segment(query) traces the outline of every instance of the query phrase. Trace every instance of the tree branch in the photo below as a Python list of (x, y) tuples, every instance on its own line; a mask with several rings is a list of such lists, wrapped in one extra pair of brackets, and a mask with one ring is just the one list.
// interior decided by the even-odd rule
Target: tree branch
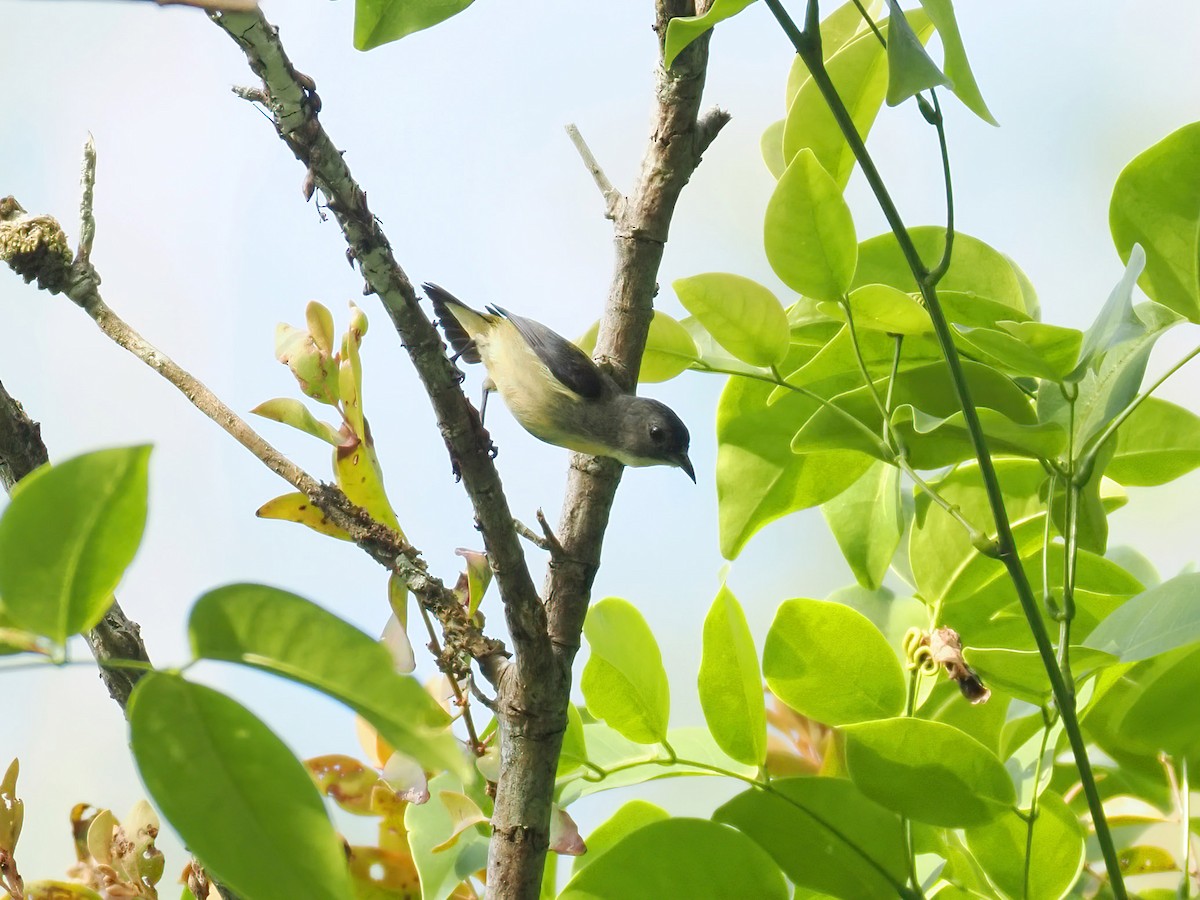
[(550, 657), (545, 612), (530, 576), (497, 471), (489, 454), (490, 442), (477, 414), (461, 390), (458, 374), (446, 355), (440, 337), (418, 303), (412, 284), (394, 257), (385, 234), (368, 205), (366, 195), (353, 178), (341, 154), (318, 120), (321, 103), (312, 79), (294, 69), (280, 41), (277, 29), (257, 11), (250, 13), (213, 13), (211, 19), (232, 37), (245, 54), (250, 67), (262, 80), (268, 109), (280, 137), (306, 167), (305, 194), (311, 196), (310, 188), (321, 190), (343, 233), (351, 260), (357, 262), (366, 281), (365, 292), (377, 294), (411, 358), (433, 406), (448, 451), (470, 497), (489, 558), (501, 592), (507, 623), (516, 653), (515, 676), (527, 684), (548, 677)]

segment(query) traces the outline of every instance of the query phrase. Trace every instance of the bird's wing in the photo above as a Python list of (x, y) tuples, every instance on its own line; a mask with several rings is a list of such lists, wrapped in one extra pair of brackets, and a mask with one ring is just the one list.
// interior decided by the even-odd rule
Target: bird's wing
[(562, 384), (584, 398), (598, 399), (604, 391), (603, 375), (593, 361), (579, 348), (548, 327), (536, 321), (512, 314), (497, 306), (489, 306), (489, 310), (505, 317), (513, 324), (532, 350)]
[(485, 316), (465, 305), (446, 290), (432, 283), (423, 283), (422, 288), (430, 299), (442, 329), (457, 357), (469, 363), (481, 363), (481, 357), (472, 337), (466, 326), (474, 319), (484, 320)]

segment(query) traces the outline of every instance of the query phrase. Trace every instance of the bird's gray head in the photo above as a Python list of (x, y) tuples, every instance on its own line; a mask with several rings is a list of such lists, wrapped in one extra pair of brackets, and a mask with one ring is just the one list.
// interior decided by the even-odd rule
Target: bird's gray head
[(695, 483), (695, 474), (688, 455), (690, 440), (688, 429), (677, 415), (663, 403), (652, 399), (634, 396), (629, 398), (620, 425), (620, 447), (622, 452), (618, 459), (630, 466), (668, 465), (680, 467)]

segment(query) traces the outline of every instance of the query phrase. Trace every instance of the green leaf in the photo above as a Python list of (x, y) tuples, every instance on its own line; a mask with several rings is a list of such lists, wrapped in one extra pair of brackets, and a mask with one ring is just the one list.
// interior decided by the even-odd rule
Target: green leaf
[(859, 585), (873, 590), (880, 586), (898, 546), (904, 529), (904, 520), (901, 508), (899, 471), (894, 465), (876, 461), (865, 474), (848, 489), (822, 506), (826, 521)]
[(758, 900), (785, 900), (789, 895), (782, 873), (765, 851), (739, 831), (707, 820), (684, 818), (673, 818), (665, 821), (653, 822), (625, 836), (593, 863), (576, 874), (559, 896), (560, 900), (598, 900), (603, 897), (618, 900), (660, 900), (665, 897), (686, 897), (690, 900), (726, 900), (733, 897), (752, 897)]
[[(1003, 691), (1027, 702), (1041, 706), (1049, 702), (1051, 687), (1040, 654), (1036, 651), (972, 646), (966, 649), (964, 655), (967, 662), (981, 677), (988, 687)], [(1098, 670), (1116, 663), (1116, 656), (1084, 646), (1072, 646), (1070, 658), (1072, 673), (1077, 682)]]
[[(910, 537), (909, 558), (917, 589), (928, 604), (953, 603), (966, 598), (1005, 575), (1003, 563), (978, 553), (963, 526), (921, 492), (917, 497), (916, 516)], [(995, 466), (1016, 540), (1018, 555), (1023, 558), (1042, 545), (1045, 508), (1039, 492), (1047, 477), (1040, 463), (1030, 460), (998, 459)], [(994, 528), (987, 496), (975, 462), (966, 462), (935, 484), (939, 494), (979, 530), (989, 532)]]
[(771, 367), (782, 362), (788, 350), (789, 330), (786, 314), (779, 301), (771, 291), (751, 279), (727, 273), (708, 273), (675, 280), (673, 287), (681, 303), (724, 349), (747, 364), (760, 367)]
[(1146, 269), (1138, 281), (1147, 296), (1195, 322), (1200, 321), (1200, 126), (1199, 122), (1184, 126), (1142, 153), (1129, 163), (1117, 178), (1110, 205), (1110, 226), (1115, 244), (1123, 261), (1129, 261), (1135, 245), (1143, 245), (1147, 256)]
[(767, 736), (764, 693), (756, 648), (742, 609), (733, 593), (723, 584), (704, 621), (702, 655), (698, 679), (700, 701), (710, 732), (723, 751), (736, 760), (748, 765), (761, 766), (766, 760)]
[(574, 859), (572, 873), (576, 873), (593, 863), (627, 835), (651, 823), (665, 820), (671, 818), (663, 808), (647, 801), (636, 799), (625, 803), (608, 819), (599, 825), (586, 839), (587, 853)]
[(708, 31), (716, 24), (737, 14), (750, 5), (753, 0), (713, 0), (713, 2), (701, 16), (675, 16), (668, 21), (666, 38), (664, 44), (664, 66), (670, 68), (680, 52), (701, 35)]
[[(655, 310), (651, 322), (638, 376), (639, 383), (655, 383), (670, 380), (685, 370), (698, 359), (698, 351), (694, 340), (686, 328), (671, 316), (659, 310)], [(598, 335), (599, 325), (598, 320), (574, 343), (590, 356), (594, 353)]]
[(1135, 596), (1102, 621), (1086, 640), (1085, 645), (1117, 656), (1124, 662), (1140, 661), (1200, 641), (1200, 604), (1196, 601), (1200, 590), (1200, 573), (1185, 573), (1170, 579)]
[[(851, 0), (830, 13), (820, 24), (822, 58), (827, 62), (851, 41), (867, 32), (869, 27), (855, 3)], [(800, 56), (795, 54), (786, 85), (785, 106), (790, 107), (800, 89), (812, 76)], [(869, 0), (861, 5), (871, 19), (877, 16), (882, 7), (882, 0)]]
[(979, 742), (951, 726), (936, 722), (900, 717), (846, 726), (843, 730), (846, 742), (846, 761), (851, 778), (867, 797), (912, 819), (946, 827), (961, 827), (989, 822), (1015, 802), (1014, 787), (1005, 769), (996, 756)]
[(251, 413), (285, 424), (316, 437), (334, 446), (338, 446), (343, 441), (339, 431), (330, 425), (315, 418), (302, 401), (292, 398), (276, 398), (264, 402), (251, 410)]
[(763, 132), (760, 139), (760, 149), (764, 162), (772, 176), (778, 181), (787, 167), (783, 157), (782, 143), (785, 120), (781, 119), (768, 126)]
[[(974, 446), (962, 412), (956, 412), (943, 418), (937, 418), (914, 408), (910, 403), (895, 406), (891, 422), (905, 441), (911, 463), (918, 469), (937, 468), (975, 457)], [(1053, 459), (1066, 448), (1066, 436), (1064, 429), (1056, 423), (1020, 425), (1001, 413), (981, 406), (976, 411), (992, 454), (1018, 455), (1039, 459)]]
[(1084, 831), (1075, 814), (1057, 793), (1046, 792), (1041, 796), (1037, 817), (1033, 823), (1031, 840), (1027, 822), (1014, 811), (1007, 811), (992, 822), (965, 830), (967, 845), (992, 882), (1008, 897), (1022, 897), (1031, 900), (1057, 900), (1067, 892), (1078, 878), (1085, 860)]
[(968, 108), (990, 125), (998, 125), (982, 97), (968, 60), (959, 30), (951, 0), (921, 0), (921, 5), (941, 37), (944, 51), (944, 70), (951, 83), (951, 89)]
[(473, 0), (355, 0), (354, 45), (356, 49), (363, 51), (372, 49), (386, 43), (397, 40), (417, 31), (431, 27), (457, 14), (469, 6)]
[(1076, 366), (1083, 337), (1078, 330), (1034, 322), (1013, 322), (999, 321), (996, 328), (972, 328), (965, 326), (955, 326), (956, 345), (967, 347), (974, 355), (984, 357), (984, 361), (993, 363), (1010, 374), (1032, 376), (1062, 383)]
[(890, 13), (889, 22), (895, 23), (888, 36), (887, 51), (889, 77), (886, 98), (887, 105), (894, 107), (923, 90), (939, 86), (950, 85), (949, 81), (925, 51), (922, 40), (915, 33), (904, 16), (897, 0), (888, 0)]
[(898, 816), (865, 797), (852, 783), (843, 779), (816, 777), (798, 777), (772, 780), (769, 792), (752, 787), (715, 810), (713, 818), (737, 828), (761, 846), (795, 884), (838, 897), (850, 897), (862, 900), (895, 898), (906, 877), (903, 830)]
[[(840, 190), (845, 188), (856, 163), (854, 155), (815, 82), (809, 78), (801, 83), (789, 107), (784, 130), (784, 159), (789, 165), (801, 150), (810, 148), (822, 166), (830, 175)], [(862, 31), (827, 60), (827, 73), (864, 141), (885, 99), (888, 79), (887, 52), (871, 31)], [(906, 17), (913, 31), (924, 41), (932, 34), (933, 28), (923, 10), (911, 10)], [(877, 25), (886, 37), (889, 24), (887, 19)]]
[[(1023, 314), (1027, 312), (1021, 281), (1014, 267), (1003, 254), (981, 241), (956, 231), (950, 267), (938, 284), (939, 298), (945, 292), (969, 292), (984, 300), (998, 302)], [(908, 293), (916, 293), (918, 289), (915, 279), (893, 234), (888, 232), (864, 241), (859, 245), (859, 259), (852, 286), (858, 287), (869, 284), (886, 284)], [(909, 229), (910, 236), (923, 262), (928, 266), (936, 264), (944, 251), (945, 229), (939, 226), (918, 226)], [(964, 298), (966, 303), (958, 303), (958, 307), (974, 304), (974, 298)], [(984, 321), (962, 323), (988, 325), (994, 323)], [(946, 312), (950, 322), (960, 320)], [(1003, 318), (1019, 318), (1010, 314)]]
[(807, 717), (834, 726), (897, 715), (904, 706), (905, 685), (899, 661), (877, 628), (859, 612), (841, 604), (809, 599), (791, 599), (780, 605), (766, 639), (763, 656), (763, 668), (769, 688), (785, 703)]
[(658, 645), (640, 612), (627, 600), (611, 597), (591, 605), (583, 628), (591, 651), (579, 683), (590, 713), (630, 740), (643, 744), (658, 744), (666, 737), (670, 705), (669, 688)]
[(557, 774), (560, 776), (576, 770), (589, 760), (583, 722), (577, 706), (573, 703), (568, 703), (567, 710), (567, 726), (564, 736), (560, 753)]
[(758, 530), (784, 515), (828, 501), (854, 482), (871, 464), (871, 458), (859, 452), (839, 450), (794, 455), (789, 446), (798, 422), (806, 421), (816, 411), (817, 402), (791, 391), (776, 403), (767, 404), (773, 386), (746, 378), (731, 378), (720, 398), (717, 413), (717, 483), (721, 553), (728, 559), (735, 558)]
[[(958, 684), (950, 679), (938, 679), (916, 713), (917, 717), (949, 725), (977, 740), (994, 753), (998, 750), (1009, 704), (1006, 697), (994, 694), (987, 703), (972, 704), (965, 699)], [(928, 613), (923, 627), (928, 628)]]
[(404, 814), (404, 825), (408, 832), (408, 842), (420, 879), (422, 900), (443, 900), (451, 895), (457, 885), (487, 866), (488, 840), (479, 830), (479, 826), (468, 827), (450, 846), (439, 849), (455, 833), (459, 822), (446, 805), (445, 796), (461, 793), (464, 789), (463, 783), (450, 773), (442, 773), (429, 782), (430, 800), (423, 804), (408, 804)]
[(771, 267), (783, 282), (799, 293), (818, 300), (837, 301), (846, 293), (854, 276), (858, 251), (852, 216), (839, 188), (811, 151), (806, 148), (797, 153), (780, 179), (767, 205), (765, 220), (765, 249)]
[(100, 620), (113, 602), (113, 593), (138, 549), (146, 521), (150, 445), (99, 451), (78, 456), (42, 471), (13, 497), (0, 520), (0, 598), (6, 618), (14, 627), (42, 635), (60, 645), (71, 635), (88, 630)]
[(234, 584), (204, 594), (192, 609), (188, 627), (193, 651), (198, 658), (230, 661), (265, 670), (316, 689), (348, 705), (369, 722), (390, 745), (432, 770), (465, 771), (466, 762), (449, 727), (449, 718), (415, 678), (396, 674), (390, 654), (381, 643), (325, 610), (294, 594), (264, 585)]
[(333, 828), (317, 790), (307, 771), (282, 741), (250, 712), (227, 696), (173, 674), (148, 672), (137, 682), (128, 707), (132, 750), (144, 784), (160, 811), (211, 873), (237, 893), (249, 897), (298, 897), (339, 900), (353, 895), (341, 839)]
[(1121, 425), (1117, 433), (1115, 455), (1104, 471), (1105, 475), (1126, 486), (1148, 486), (1165, 484), (1200, 466), (1200, 417), (1188, 410), (1162, 399), (1150, 396)]
[[(862, 286), (850, 292), (848, 297), (855, 327), (860, 330), (880, 331), (893, 335), (923, 335), (932, 333), (932, 323), (926, 310), (913, 296), (888, 285), (871, 284)], [(845, 308), (840, 304), (822, 303), (818, 308), (831, 317), (846, 320)]]

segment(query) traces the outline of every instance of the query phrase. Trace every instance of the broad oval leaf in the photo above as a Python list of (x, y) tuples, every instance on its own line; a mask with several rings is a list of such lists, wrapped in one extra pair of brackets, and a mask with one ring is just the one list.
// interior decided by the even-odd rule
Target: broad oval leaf
[(1122, 662), (1140, 661), (1200, 641), (1200, 573), (1185, 573), (1172, 578), (1133, 597), (1103, 620), (1088, 637), (1084, 645), (1118, 656)]
[[(867, 0), (856, 5), (855, 0), (850, 0), (830, 13), (820, 24), (822, 58), (826, 63), (849, 43), (867, 32), (869, 27), (863, 16), (863, 9), (873, 22), (882, 8), (882, 0)], [(800, 89), (811, 77), (802, 57), (796, 54), (789, 72), (785, 92), (785, 105), (790, 107)]]
[(725, 350), (751, 366), (770, 367), (779, 364), (787, 353), (790, 335), (786, 314), (780, 302), (770, 290), (750, 279), (729, 273), (708, 273), (677, 280), (672, 285), (682, 304)]
[(715, 810), (713, 818), (735, 827), (755, 840), (775, 861), (794, 884), (833, 895), (861, 900), (890, 900), (902, 892), (906, 874), (903, 832), (899, 816), (865, 797), (852, 783), (842, 778), (800, 777), (772, 780), (769, 792), (752, 787)]
[(699, 698), (711, 735), (723, 751), (736, 760), (749, 765), (760, 766), (765, 762), (767, 747), (765, 704), (757, 652), (742, 608), (731, 591), (723, 584), (706, 617), (703, 630), (703, 650), (698, 678)]
[(1014, 787), (1002, 763), (984, 745), (950, 725), (920, 719), (900, 717), (845, 726), (846, 761), (852, 781), (871, 799), (915, 820), (946, 827), (960, 827), (990, 822), (1015, 803)]
[(1159, 398), (1149, 397), (1122, 423), (1117, 433), (1115, 454), (1103, 474), (1125, 486), (1148, 486), (1165, 484), (1200, 466), (1200, 416), (1184, 408)]
[(113, 603), (113, 593), (138, 549), (146, 521), (150, 445), (104, 450), (81, 455), (35, 473), (14, 496), (0, 519), (0, 601), (9, 624), (62, 644), (69, 636), (92, 628)]
[(348, 705), (366, 719), (394, 749), (421, 762), (428, 770), (464, 772), (467, 766), (457, 741), (449, 730), (449, 718), (416, 679), (396, 673), (388, 648), (348, 623), (297, 595), (264, 585), (234, 584), (203, 594), (191, 611), (189, 630), (193, 651), (198, 658), (235, 662), (265, 670), (316, 689)]
[(1077, 817), (1058, 794), (1048, 791), (1041, 795), (1030, 838), (1028, 822), (1014, 811), (1007, 811), (992, 822), (965, 830), (967, 845), (992, 882), (1008, 897), (1022, 897), (1031, 900), (1058, 900), (1066, 894), (1078, 877), (1085, 860), (1085, 833)]
[(905, 702), (905, 684), (898, 658), (877, 628), (864, 615), (842, 604), (810, 599), (792, 599), (781, 604), (766, 639), (762, 663), (768, 686), (783, 701), (803, 715), (829, 725), (840, 725), (898, 715)]
[(354, 45), (356, 49), (366, 51), (432, 26), (466, 9), (474, 0), (356, 0), (354, 26)]
[[(932, 323), (926, 308), (911, 295), (888, 285), (870, 284), (855, 288), (848, 296), (853, 323), (857, 329), (879, 331), (894, 335), (912, 336), (932, 333)], [(822, 303), (819, 308), (833, 318), (846, 319), (845, 309), (840, 304)]]
[(767, 402), (773, 390), (772, 385), (747, 378), (730, 378), (722, 393), (717, 409), (717, 483), (721, 553), (728, 559), (735, 558), (754, 534), (769, 523), (789, 513), (817, 505), (837, 496), (864, 473), (873, 460), (859, 451), (837, 450), (794, 455), (789, 446), (798, 421), (807, 421), (819, 408), (815, 400), (790, 391), (776, 403)]
[(131, 747), (148, 794), (185, 843), (219, 880), (246, 897), (304, 897), (316, 900), (340, 900), (353, 895), (342, 842), (330, 822), (319, 793), (304, 766), (269, 728), (237, 702), (213, 689), (190, 683), (174, 673), (148, 672), (137, 682), (129, 706)]
[(845, 295), (854, 276), (858, 251), (852, 216), (839, 188), (811, 151), (806, 148), (796, 154), (779, 180), (767, 205), (764, 229), (766, 254), (771, 267), (783, 282), (799, 293), (817, 300), (838, 301)]
[(865, 474), (849, 488), (822, 506), (826, 521), (855, 577), (858, 584), (872, 590), (879, 588), (901, 539), (904, 527), (898, 467), (877, 460)]
[(986, 362), (993, 362), (1002, 370), (1014, 375), (1023, 375), (1063, 382), (1075, 368), (1083, 339), (1082, 333), (1075, 329), (1060, 327), (1038, 322), (1017, 322), (999, 321), (994, 328), (973, 328), (966, 326), (956, 326), (954, 333), (955, 342)]
[(782, 873), (768, 854), (741, 832), (712, 821), (686, 818), (673, 818), (665, 821), (653, 822), (628, 834), (593, 863), (577, 873), (559, 896), (559, 900), (659, 900), (665, 897), (686, 897), (692, 900), (726, 900), (733, 897), (752, 897), (756, 900), (785, 900), (789, 895)]
[(665, 809), (644, 800), (635, 799), (627, 802), (589, 834), (586, 841), (587, 853), (574, 859), (573, 872), (577, 873), (598, 859), (628, 834), (654, 822), (662, 821), (671, 818)]
[[(1027, 313), (1021, 281), (1014, 266), (1003, 254), (981, 241), (964, 233), (956, 232), (950, 266), (938, 285), (938, 292), (970, 292), (982, 298), (1001, 303), (1023, 314)], [(886, 284), (905, 292), (918, 291), (916, 281), (893, 234), (888, 232), (863, 241), (859, 246), (858, 268), (854, 274), (853, 287), (871, 284)], [(910, 236), (923, 262), (928, 266), (936, 264), (944, 251), (945, 229), (939, 226), (917, 226), (909, 229)], [(947, 315), (951, 321), (958, 321), (955, 317)]]
[(670, 705), (669, 688), (658, 645), (641, 613), (630, 602), (612, 596), (592, 605), (588, 611), (583, 630), (591, 651), (579, 683), (590, 713), (608, 724), (626, 738), (640, 744), (658, 744), (666, 738)]
[(1200, 320), (1200, 122), (1186, 125), (1143, 152), (1127, 165), (1118, 177), (1110, 204), (1110, 226), (1115, 244), (1123, 261), (1128, 261), (1135, 244), (1142, 244), (1147, 254), (1146, 267), (1138, 282), (1150, 298), (1174, 310), (1194, 323)]
[[(1004, 691), (1018, 698), (1039, 706), (1049, 704), (1051, 696), (1051, 686), (1040, 653), (1034, 650), (1021, 650), (1004, 647), (968, 647), (964, 654), (967, 662), (981, 677), (988, 687)], [(1072, 675), (1077, 682), (1098, 670), (1118, 662), (1116, 656), (1084, 646), (1072, 646), (1070, 658)]]
[[(694, 339), (682, 324), (664, 312), (655, 309), (651, 322), (638, 376), (639, 383), (655, 383), (670, 380), (685, 370), (700, 358)], [(598, 334), (599, 322), (595, 322), (575, 343), (590, 356), (594, 352)]]

